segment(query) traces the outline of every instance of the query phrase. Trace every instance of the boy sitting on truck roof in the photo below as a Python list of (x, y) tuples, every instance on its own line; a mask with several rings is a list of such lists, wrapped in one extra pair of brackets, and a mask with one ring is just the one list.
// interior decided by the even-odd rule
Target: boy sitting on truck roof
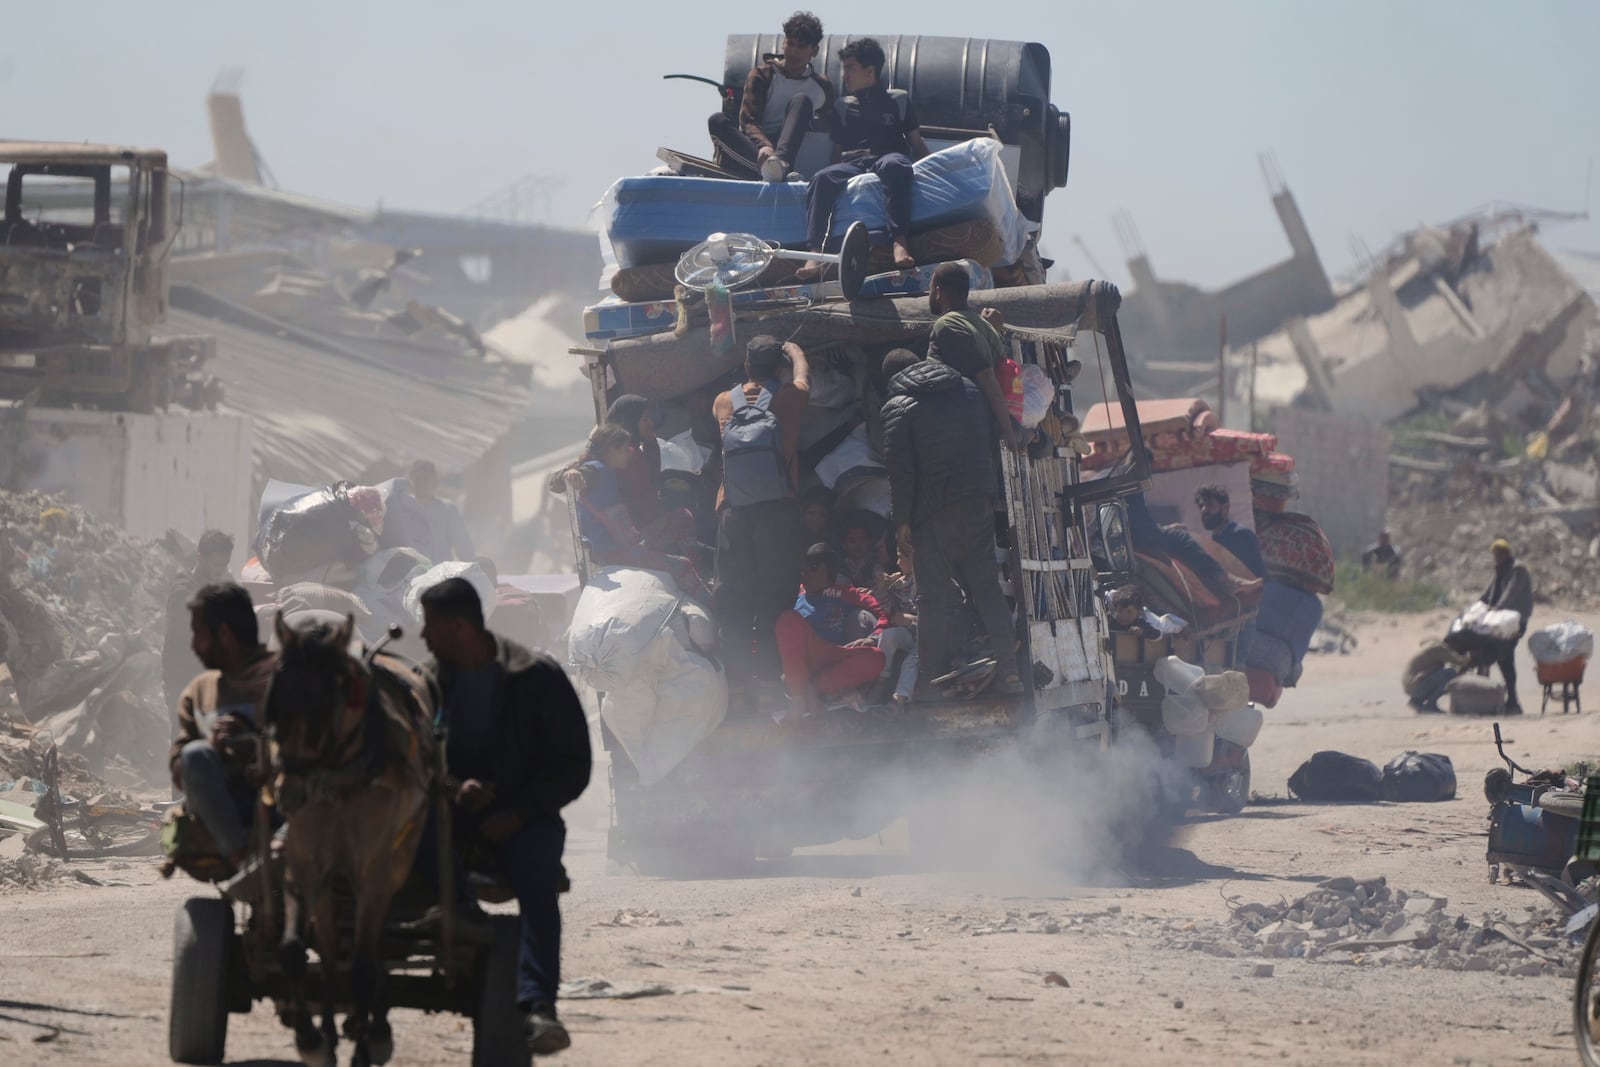
[(831, 82), (812, 67), (824, 32), (820, 20), (809, 12), (796, 12), (783, 25), (784, 43), (781, 57), (770, 58), (750, 71), (737, 116), (731, 114), (731, 106), (712, 116), (707, 123), (722, 167), (737, 177), (778, 183), (787, 180), (805, 134), (813, 128), (824, 129), (833, 104), (836, 95)]
[[(908, 92), (887, 87), (881, 80), (886, 57), (881, 45), (873, 38), (860, 38), (841, 48), (838, 54), (847, 95), (836, 100), (831, 114), (834, 163), (814, 174), (807, 186), (808, 249), (823, 252), (837, 199), (851, 179), (868, 172), (876, 174), (883, 185), (896, 269), (910, 269), (916, 265), (908, 244), (911, 221), (912, 162), (929, 154)], [(807, 262), (795, 276), (801, 282), (813, 281), (821, 277), (821, 263)]]
[[(887, 612), (869, 591), (852, 586), (840, 576), (839, 555), (830, 545), (819, 543), (807, 549), (801, 573), (802, 587), (793, 609), (783, 613), (777, 620), (775, 633), (792, 708), (803, 716), (822, 710), (823, 701), (849, 693), (857, 703), (860, 695), (852, 693), (881, 676), (885, 658), (876, 641), (888, 624)], [(868, 628), (863, 617), (872, 618), (876, 624)]]

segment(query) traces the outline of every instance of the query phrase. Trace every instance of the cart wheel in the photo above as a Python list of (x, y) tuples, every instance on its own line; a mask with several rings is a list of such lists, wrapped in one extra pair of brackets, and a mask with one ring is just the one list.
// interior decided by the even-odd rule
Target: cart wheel
[(529, 1067), (532, 1058), (526, 1043), (523, 1012), (517, 1007), (515, 995), (520, 944), (520, 920), (515, 916), (495, 915), (491, 917), (492, 942), (481, 968), (481, 977), (473, 1023), (472, 1067)]
[(865, 280), (870, 249), (869, 235), (865, 223), (855, 222), (848, 227), (841, 245), (839, 267), (839, 274), (842, 293), (846, 300), (853, 301), (859, 296)]
[(1591, 926), (1582, 951), (1574, 995), (1574, 1033), (1582, 1064), (1586, 1067), (1600, 1067), (1600, 998), (1600, 973), (1600, 922)]
[(177, 913), (174, 930), (174, 950), (169, 1021), (169, 1056), (174, 1062), (188, 1064), (219, 1064), (224, 1056), (228, 1023), (227, 980), (234, 939), (234, 918), (231, 904), (219, 898), (190, 898)]

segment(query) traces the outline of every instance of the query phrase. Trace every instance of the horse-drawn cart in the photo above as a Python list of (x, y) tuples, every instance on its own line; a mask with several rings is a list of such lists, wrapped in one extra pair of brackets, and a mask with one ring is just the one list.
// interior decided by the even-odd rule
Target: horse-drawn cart
[[(281, 1022), (290, 1027), (294, 979), (285, 969), (281, 948), (283, 863), (277, 858), (219, 885), (220, 896), (191, 896), (176, 913), (168, 1052), (175, 1063), (214, 1064), (223, 1062), (230, 1014), (249, 1014), (256, 1001), (270, 1001)], [(491, 915), (492, 937), (483, 945), (456, 936), (454, 949), (446, 953), (439, 909), (429, 909), (428, 893), (415, 886), (396, 900), (383, 940), (388, 1006), (458, 1014), (473, 1020), (473, 1067), (526, 1067), (530, 1058), (514, 993), (519, 938), (515, 915)], [(353, 906), (343, 897), (339, 910), (341, 960), (349, 961), (353, 929)], [(308, 963), (305, 981), (309, 998), (320, 1001), (327, 976), (315, 959)], [(347, 964), (336, 971), (334, 999), (342, 1015), (351, 1007)], [(273, 899), (263, 908), (263, 890), (269, 886)], [(387, 1061), (375, 1047), (373, 1062)]]

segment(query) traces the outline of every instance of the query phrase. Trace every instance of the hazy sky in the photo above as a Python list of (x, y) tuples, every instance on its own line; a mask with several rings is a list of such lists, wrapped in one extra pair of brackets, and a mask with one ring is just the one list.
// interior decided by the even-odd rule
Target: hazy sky
[[(1080, 232), (1113, 281), (1127, 282), (1110, 214), (1128, 209), (1161, 275), (1214, 285), (1286, 257), (1287, 248), (1265, 193), (1256, 154), (1274, 151), (1331, 271), (1351, 266), (1353, 238), (1375, 249), (1418, 221), (1442, 221), (1494, 199), (1581, 210), (1587, 162), (1600, 154), (1600, 3), (1584, 0), (1305, 3), (1298, 0), (987, 4), (926, 0), (912, 4), (813, 4), (829, 32), (969, 36), (1043, 41), (1054, 56), (1053, 101), (1074, 118), (1070, 184), (1047, 200), (1044, 248), (1078, 278), (1095, 274), (1071, 240)], [(212, 157), (202, 99), (220, 70), (240, 67), (249, 131), (283, 188), (349, 204), (456, 211), (530, 172), (559, 177), (547, 220), (576, 227), (614, 177), (648, 170), (661, 143), (703, 154), (714, 93), (705, 86), (659, 79), (675, 71), (720, 76), (725, 34), (777, 30), (792, 3), (684, 4), (383, 0), (276, 0), (272, 3), (85, 1), (17, 4), (0, 39), (0, 137), (132, 142), (165, 147), (177, 165), (199, 165)], [(1559, 246), (1600, 251), (1600, 224), (1593, 221), (1546, 230)]]

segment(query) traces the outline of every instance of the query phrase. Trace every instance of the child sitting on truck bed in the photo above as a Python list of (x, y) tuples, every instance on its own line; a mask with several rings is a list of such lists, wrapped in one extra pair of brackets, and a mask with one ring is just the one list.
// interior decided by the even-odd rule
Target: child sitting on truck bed
[(792, 708), (801, 715), (822, 711), (825, 703), (861, 703), (856, 691), (881, 676), (885, 654), (876, 646), (878, 637), (888, 624), (887, 614), (872, 593), (841, 580), (839, 555), (828, 545), (819, 543), (808, 548), (802, 570), (802, 587), (793, 609), (783, 613), (776, 622), (776, 639)]

